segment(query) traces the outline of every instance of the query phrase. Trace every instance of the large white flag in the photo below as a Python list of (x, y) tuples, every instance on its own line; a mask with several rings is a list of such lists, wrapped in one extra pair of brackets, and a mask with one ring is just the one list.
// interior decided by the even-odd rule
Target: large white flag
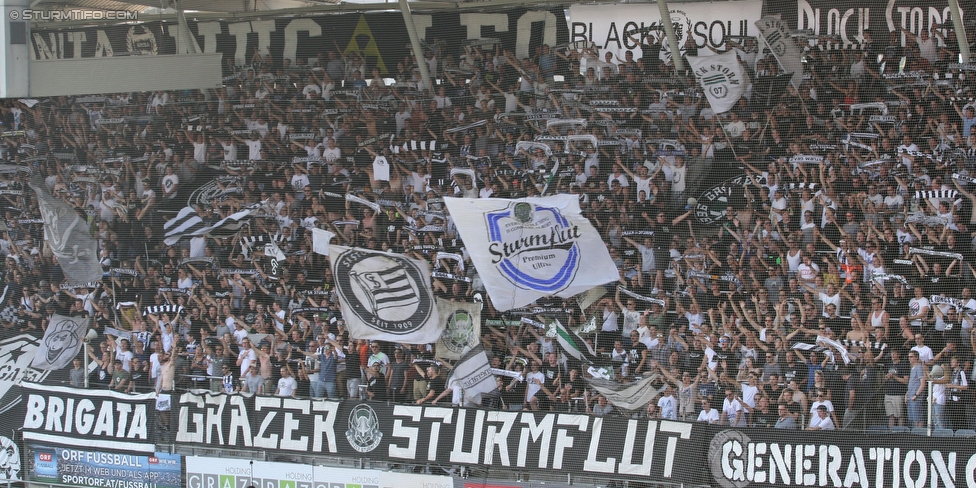
[(687, 56), (687, 60), (691, 66), (698, 81), (701, 86), (710, 105), (715, 113), (723, 113), (732, 109), (743, 94), (749, 82), (748, 75), (743, 69), (734, 51), (729, 51), (725, 53), (711, 56)]
[(341, 246), (330, 246), (329, 257), (334, 275), (342, 313), (351, 337), (356, 338), (383, 340), (411, 344), (425, 344), (437, 342), (443, 328), (430, 284), (430, 269), (426, 262), (410, 258), (403, 255)]
[(766, 16), (755, 22), (761, 35), (784, 71), (792, 74), (791, 84), (798, 89), (803, 79), (803, 72), (802, 53), (790, 35), (787, 26), (779, 19), (773, 16)]
[(88, 331), (89, 318), (77, 318), (53, 314), (43, 338), (30, 365), (34, 368), (44, 370), (57, 370), (67, 367), (78, 354), (82, 347), (84, 337)]
[(566, 298), (619, 278), (617, 269), (600, 235), (580, 212), (578, 200), (574, 195), (558, 195), (542, 198), (528, 198), (516, 200), (492, 199), (445, 198), (445, 203), (496, 310), (505, 311), (532, 303), (540, 297), (554, 295)]
[(80, 285), (101, 280), (103, 273), (98, 257), (97, 242), (89, 233), (89, 227), (74, 208), (59, 198), (50, 194), (40, 175), (34, 174), (29, 181), (29, 185), (36, 193), (38, 206), (44, 221), (44, 239), (55, 255), (69, 285)]

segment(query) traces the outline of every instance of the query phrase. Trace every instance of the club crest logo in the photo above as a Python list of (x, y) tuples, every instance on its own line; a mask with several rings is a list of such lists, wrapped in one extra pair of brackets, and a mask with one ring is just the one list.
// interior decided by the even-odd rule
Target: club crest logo
[(0, 480), (20, 480), (19, 474), (22, 468), (20, 455), (18, 446), (14, 441), (9, 438), (4, 436), (0, 436)]
[(526, 202), (514, 202), (504, 209), (487, 213), (486, 218), (490, 244), (488, 249), (492, 257), (492, 262), (504, 277), (517, 287), (554, 294), (571, 284), (580, 265), (581, 252), (577, 242), (581, 235), (579, 227), (568, 220), (557, 208), (531, 204)]
[(448, 318), (446, 328), (442, 336), (442, 344), (455, 354), (463, 354), (471, 345), (476, 343), (478, 339), (474, 331), (474, 324), (471, 316), (466, 310), (457, 310)]
[(342, 253), (336, 258), (335, 271), (337, 291), (352, 311), (361, 321), (378, 330), (394, 334), (408, 334), (421, 328), (435, 311), (433, 298), (430, 289), (422, 285), (427, 278), (419, 265), (409, 258), (395, 255), (354, 249)]
[(376, 449), (382, 440), (383, 434), (379, 428), (379, 422), (377, 414), (369, 405), (363, 404), (358, 404), (352, 411), (349, 416), (346, 437), (352, 448), (361, 453), (367, 453)]

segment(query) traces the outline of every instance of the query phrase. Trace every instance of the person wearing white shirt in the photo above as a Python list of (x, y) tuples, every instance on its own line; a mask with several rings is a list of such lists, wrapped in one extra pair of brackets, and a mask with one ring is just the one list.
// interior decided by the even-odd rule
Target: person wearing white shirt
[(223, 159), (226, 161), (233, 161), (237, 159), (237, 149), (236, 145), (233, 140), (227, 142), (220, 140), (220, 144), (222, 149), (223, 155)]
[(296, 170), (295, 174), (292, 176), (290, 184), (295, 192), (296, 199), (300, 200), (304, 200), (304, 188), (311, 184), (306, 172), (300, 170)]
[(932, 364), (934, 361), (934, 354), (932, 348), (924, 344), (924, 336), (920, 333), (916, 333), (914, 338), (916, 345), (909, 350), (917, 352), (921, 363), (928, 365)]
[(240, 368), (241, 374), (242, 376), (246, 375), (250, 365), (257, 360), (257, 354), (253, 348), (249, 338), (246, 338), (241, 341), (241, 348), (237, 360), (237, 364)]
[(234, 139), (244, 144), (248, 147), (248, 159), (258, 161), (262, 159), (261, 153), (262, 143), (257, 133), (253, 131), (252, 132), (248, 139), (244, 139), (238, 136), (234, 136)]
[(834, 407), (831, 400), (827, 399), (826, 394), (823, 390), (817, 389), (813, 396), (814, 402), (811, 404), (809, 412), (811, 419), (815, 419), (817, 416), (817, 412), (821, 407), (825, 408), (829, 417), (835, 426), (837, 423), (837, 419)]
[(296, 381), (291, 374), (290, 368), (286, 366), (280, 369), (281, 377), (278, 382), (277, 388), (275, 392), (275, 396), (282, 397), (294, 397), (298, 386)]
[(719, 422), (724, 425), (726, 424), (733, 427), (745, 427), (747, 424), (746, 419), (747, 415), (744, 408), (732, 389), (727, 389), (725, 398), (723, 401), (723, 414)]
[(702, 401), (702, 409), (699, 414), (697, 420), (699, 422), (706, 422), (710, 424), (720, 424), (720, 415), (718, 410), (711, 408), (710, 401), (706, 399)]
[(756, 397), (759, 393), (759, 389), (757, 383), (758, 380), (755, 374), (750, 374), (748, 378), (748, 383), (741, 383), (742, 393), (742, 402), (746, 404), (751, 409), (756, 407)]
[(903, 163), (911, 174), (912, 170), (912, 165), (914, 161), (914, 156), (912, 156), (908, 153), (914, 153), (920, 151), (917, 145), (913, 143), (910, 135), (906, 134), (903, 138), (903, 143), (897, 147), (898, 153), (902, 155), (901, 157), (902, 165)]
[[(924, 290), (922, 286), (916, 286), (914, 289), (914, 296), (909, 302), (909, 314), (908, 318), (912, 327), (919, 331), (924, 322), (928, 319), (928, 315), (931, 307), (929, 300), (924, 295)], [(924, 357), (921, 361), (925, 362)]]
[(816, 415), (812, 417), (809, 425), (806, 430), (816, 431), (817, 430), (835, 430), (835, 426), (831, 418), (828, 414), (827, 406), (821, 405), (816, 409)]
[(179, 185), (179, 177), (174, 172), (172, 166), (167, 165), (165, 169), (166, 174), (163, 177), (161, 181), (161, 186), (164, 199), (171, 200), (177, 196), (177, 192)]
[(405, 103), (400, 103), (397, 111), (395, 115), (395, 119), (396, 135), (399, 136), (403, 131), (406, 127), (406, 121), (411, 119), (412, 115)]
[(657, 405), (659, 409), (660, 419), (677, 420), (678, 400), (674, 395), (673, 387), (669, 384), (665, 386), (665, 387), (662, 397), (658, 400)]
[(340, 148), (336, 147), (336, 143), (335, 140), (330, 138), (326, 142), (327, 147), (322, 151), (322, 158), (327, 162), (332, 163), (338, 160), (341, 156), (341, 152)]

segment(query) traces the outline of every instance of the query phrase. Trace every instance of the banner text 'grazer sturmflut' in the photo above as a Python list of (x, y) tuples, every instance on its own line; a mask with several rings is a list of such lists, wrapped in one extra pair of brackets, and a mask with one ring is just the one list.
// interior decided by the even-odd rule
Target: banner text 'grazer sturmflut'
[(929, 486), (976, 486), (976, 447), (966, 439), (899, 435), (866, 436), (855, 432), (812, 433), (769, 429), (729, 429), (698, 423), (593, 416), (573, 413), (493, 411), (450, 407), (327, 401), (187, 393), (180, 398), (177, 443), (183, 445), (262, 450), (357, 458), (363, 456), (395, 463), (410, 462), (452, 465), (481, 465), (489, 469), (556, 470), (577, 475), (600, 475), (651, 482), (712, 484), (728, 488), (744, 488), (748, 486), (916, 487)]
[(618, 417), (602, 418), (583, 414), (491, 411), (448, 407), (326, 401), (186, 393), (179, 401), (177, 444), (358, 457), (404, 462), (479, 465), (501, 468), (637, 476), (661, 481), (693, 478), (703, 460), (692, 442), (692, 424), (667, 421), (630, 420)]

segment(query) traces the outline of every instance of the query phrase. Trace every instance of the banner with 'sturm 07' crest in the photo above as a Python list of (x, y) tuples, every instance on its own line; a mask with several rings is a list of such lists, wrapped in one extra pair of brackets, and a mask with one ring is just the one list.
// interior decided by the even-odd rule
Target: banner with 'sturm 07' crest
[(558, 195), (547, 197), (512, 200), (494, 199), (445, 198), (445, 202), (494, 306), (500, 312), (526, 305), (541, 297), (554, 295), (566, 298), (618, 279), (617, 270), (600, 235), (580, 212), (578, 200), (572, 195)]

